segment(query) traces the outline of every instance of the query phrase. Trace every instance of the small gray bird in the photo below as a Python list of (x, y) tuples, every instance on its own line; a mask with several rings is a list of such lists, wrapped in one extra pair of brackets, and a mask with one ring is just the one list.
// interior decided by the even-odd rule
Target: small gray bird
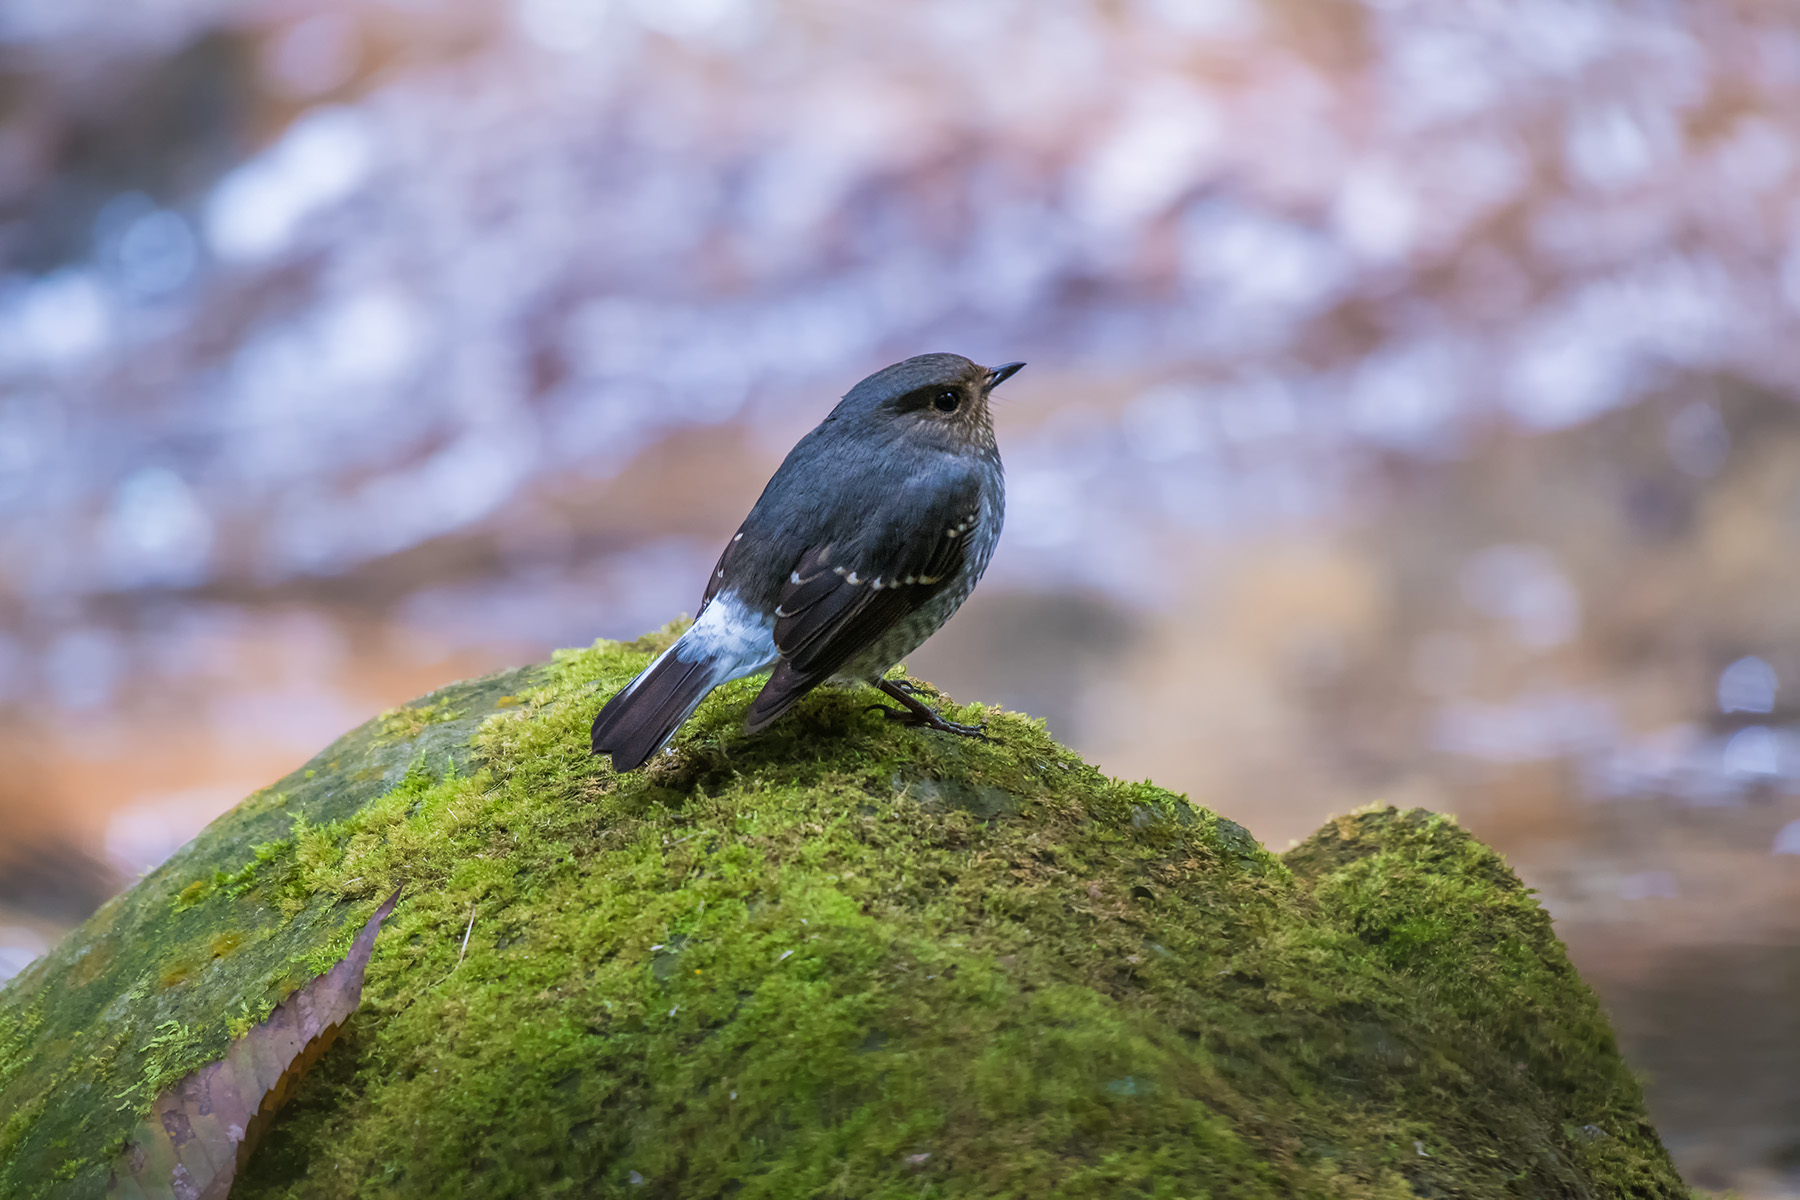
[(979, 582), (997, 542), (1004, 513), (1004, 479), (987, 400), (993, 389), (1025, 364), (1016, 362), (988, 369), (956, 354), (926, 354), (887, 367), (861, 381), (788, 455), (721, 556), (706, 588), (695, 622), (677, 641), (600, 710), (592, 727), (592, 752), (611, 755), (617, 771), (635, 770), (668, 741), (712, 689), (727, 681), (774, 670), (747, 712), (746, 730), (762, 731), (819, 683), (829, 680), (872, 683), (903, 706), (881, 706), (891, 719), (957, 734), (978, 735), (981, 728), (948, 722), (883, 674), (946, 622)]

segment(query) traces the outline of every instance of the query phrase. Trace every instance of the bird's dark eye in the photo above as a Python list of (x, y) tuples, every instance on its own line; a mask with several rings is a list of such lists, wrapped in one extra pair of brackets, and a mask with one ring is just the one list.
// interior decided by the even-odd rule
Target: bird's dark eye
[(944, 389), (936, 394), (932, 401), (934, 409), (943, 413), (951, 413), (957, 409), (961, 398), (959, 392), (953, 389)]

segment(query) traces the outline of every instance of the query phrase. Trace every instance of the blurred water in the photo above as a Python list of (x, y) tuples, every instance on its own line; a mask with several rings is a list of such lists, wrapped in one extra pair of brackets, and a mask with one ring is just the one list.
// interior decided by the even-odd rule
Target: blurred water
[[(92, 211), (92, 230), (59, 264), (8, 276), (0, 309), (0, 374), (9, 392), (62, 415), (8, 414), (9, 521), (8, 584), (27, 623), (65, 619), (71, 600), (148, 583), (333, 574), (480, 521), (547, 473), (616, 471), (647, 441), (695, 422), (795, 423), (873, 363), (949, 338), (979, 357), (1025, 354), (1043, 369), (1169, 379), (1128, 409), (1127, 439), (1181, 475), (1159, 507), (1128, 486), (1090, 519), (1114, 527), (1181, 516), (1236, 525), (1334, 504), (1332, 479), (1269, 497), (1264, 474), (1218, 471), (1219, 444), (1269, 457), (1343, 456), (1362, 444), (1446, 454), (1493, 418), (1557, 429), (1701, 370), (1790, 379), (1795, 210), (1793, 27), (1767, 17), (1676, 4), (1634, 13), (1539, 0), (1444, 13), (1413, 3), (1206, 6), (1203, 18), (1165, 6), (943, 4), (827, 15), (806, 5), (533, 3), (434, 14), (371, 4), (287, 18), (285, 9), (237, 11), (221, 30), (233, 49), (189, 68), (234, 77), (219, 61), (251, 60), (230, 100), (267, 134), (234, 140), (235, 166), (174, 195), (67, 179), (70, 127), (85, 118), (66, 91), (104, 55), (130, 80), (221, 19), (210, 4), (11, 15), (11, 56), (27, 87), (11, 186), (13, 244), (42, 233), (46, 207)], [(1053, 446), (1014, 446), (1022, 526), (1059, 529)], [(171, 157), (217, 124), (168, 121)], [(1180, 415), (1184, 385), (1214, 420)], [(1704, 460), (1708, 428), (1678, 434)], [(1124, 455), (1106, 474), (1138, 480)]]
[[(708, 563), (787, 446), (863, 373), (924, 349), (1030, 361), (997, 412), (1009, 474), (1009, 526), (983, 592), (913, 665), (963, 693), (1027, 708), (1111, 769), (1183, 786), (1276, 843), (1378, 797), (1454, 809), (1508, 852), (1545, 900), (1647, 1060), (1689, 1035), (1646, 982), (1697, 945), (1799, 945), (1800, 712), (1796, 712), (1800, 433), (1791, 399), (1800, 356), (1800, 15), (1772, 5), (1501, 0), (1449, 7), (1401, 0), (1052, 0), (830, 5), (799, 0), (565, 0), (112, 5), (24, 0), (0, 9), (0, 741), (19, 767), (0, 793), (22, 845), (59, 845), (93, 866), (79, 887), (97, 895), (351, 723), (451, 677), (603, 636), (631, 636), (693, 606)], [(1780, 1138), (1714, 1138), (1699, 1071), (1654, 1085), (1687, 1161), (1752, 1195), (1787, 1195)], [(0, 885), (19, 955), (69, 916)], [(1776, 1130), (1787, 1093), (1736, 1078)]]

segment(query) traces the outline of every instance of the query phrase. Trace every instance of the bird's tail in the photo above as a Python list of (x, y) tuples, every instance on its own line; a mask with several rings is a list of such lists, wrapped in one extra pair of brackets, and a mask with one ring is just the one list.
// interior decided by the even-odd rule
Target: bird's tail
[(615, 770), (622, 773), (637, 769), (668, 741), (714, 687), (731, 676), (717, 661), (702, 656), (696, 661), (684, 661), (675, 653), (682, 645), (678, 642), (603, 706), (592, 726), (592, 750), (595, 755), (611, 754)]

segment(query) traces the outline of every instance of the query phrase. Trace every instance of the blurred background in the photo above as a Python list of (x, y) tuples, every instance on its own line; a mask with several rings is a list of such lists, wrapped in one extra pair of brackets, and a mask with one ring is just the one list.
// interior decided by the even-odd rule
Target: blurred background
[(1800, 1196), (1800, 35), (1800, 10), (1777, 0), (838, 0), (5, 0), (0, 20), (0, 975), (9, 974), (225, 808), (375, 713), (447, 681), (691, 613), (715, 555), (789, 445), (864, 373), (923, 350), (1031, 363), (998, 402), (1010, 521), (983, 590), (909, 665), (959, 696), (1024, 709), (1114, 774), (1151, 777), (1245, 823), (1276, 850), (1347, 808), (1377, 801), (1454, 811), (1534, 885), (1611, 1013), (1689, 1180), (1756, 1199)]

